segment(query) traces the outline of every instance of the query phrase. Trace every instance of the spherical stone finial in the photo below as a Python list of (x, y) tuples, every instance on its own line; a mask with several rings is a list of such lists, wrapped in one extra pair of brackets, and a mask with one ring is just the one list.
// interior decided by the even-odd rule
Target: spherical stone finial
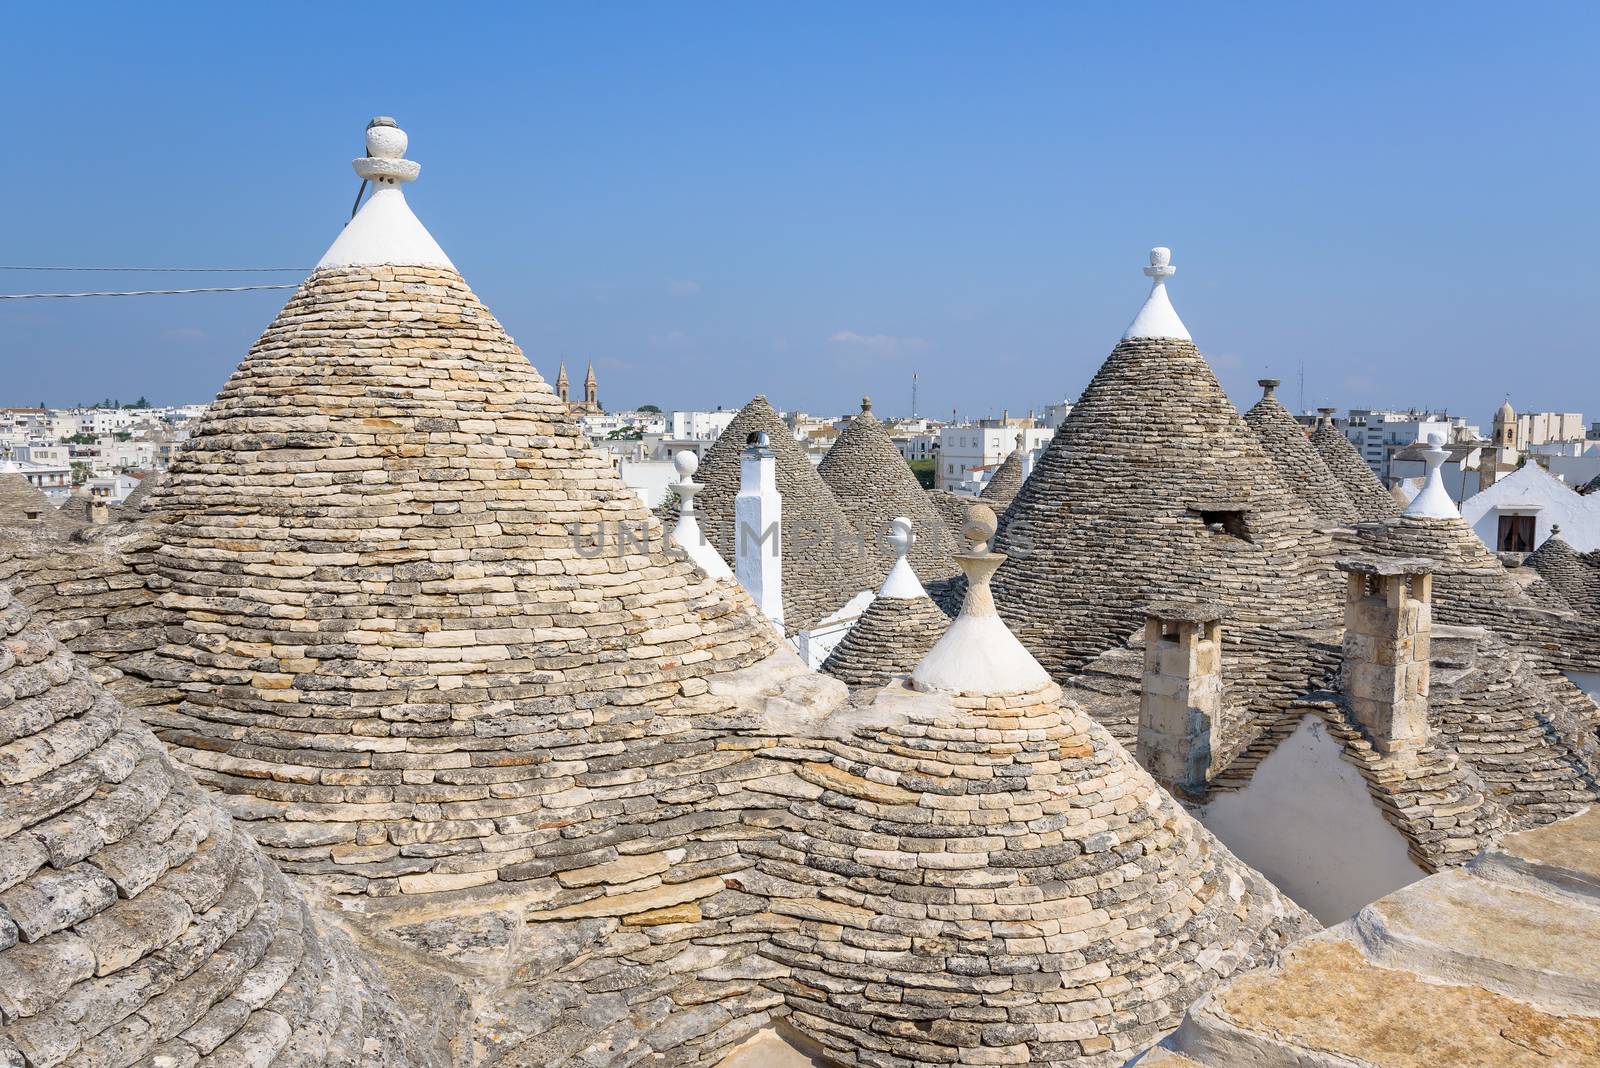
[(1166, 247), (1158, 246), (1151, 249), (1149, 255), (1149, 265), (1143, 269), (1143, 273), (1155, 280), (1161, 280), (1171, 276), (1177, 269), (1171, 265), (1171, 250)]
[(365, 138), (366, 156), (353, 161), (352, 165), (358, 175), (364, 179), (380, 185), (396, 185), (414, 180), (420, 172), (420, 163), (403, 158), (409, 143), (406, 134), (390, 116), (377, 116), (368, 123)]
[(400, 129), (393, 118), (385, 116), (377, 116), (368, 123), (365, 139), (367, 153), (371, 157), (389, 159), (402, 159), (408, 147), (408, 138), (404, 131)]
[(674, 467), (681, 481), (690, 481), (698, 469), (699, 463), (698, 457), (694, 451), (686, 449), (676, 451), (673, 458)]
[(899, 556), (905, 556), (916, 539), (913, 521), (907, 517), (901, 516), (890, 521), (890, 531), (886, 540)]
[(963, 536), (972, 546), (972, 553), (987, 553), (988, 543), (997, 531), (997, 518), (992, 508), (980, 502), (969, 506), (963, 529)]
[(870, 397), (866, 396), (863, 396), (861, 402), (861, 409), (862, 413), (870, 413), (872, 408)]
[(1559, 524), (1552, 524), (1550, 537), (1555, 537), (1559, 535), (1561, 528)]
[(1430, 447), (1435, 449), (1440, 448), (1444, 445), (1444, 437), (1440, 434), (1436, 432), (1432, 432), (1427, 435), (1427, 442)]

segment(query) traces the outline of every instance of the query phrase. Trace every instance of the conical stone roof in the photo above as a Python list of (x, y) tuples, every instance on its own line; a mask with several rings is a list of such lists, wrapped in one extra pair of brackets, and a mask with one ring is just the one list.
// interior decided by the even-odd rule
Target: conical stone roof
[(1303, 427), (1275, 396), (1278, 380), (1264, 379), (1259, 384), (1263, 386), (1263, 396), (1243, 417), (1261, 443), (1267, 456), (1286, 484), (1326, 523), (1341, 526), (1354, 525), (1359, 516), (1344, 487), (1328, 468), (1308, 438)]
[[(1283, 484), (1258, 441), (1231, 403), (1173, 311), (1159, 273), (1145, 309), (1096, 374), (1005, 514), (997, 544), (1012, 560), (994, 581), (1001, 612), (1030, 651), (1060, 680), (1102, 651), (1122, 643), (1142, 625), (1146, 606), (1157, 600), (1202, 597), (1223, 605), (1233, 634), (1337, 625), (1341, 595), (1332, 567), (1333, 543), (1304, 503)], [(1148, 271), (1170, 271), (1163, 261)]]
[(1327, 418), (1325, 409), (1325, 417), (1319, 421), (1311, 437), (1311, 442), (1328, 469), (1343, 486), (1347, 495), (1362, 521), (1374, 521), (1399, 515), (1402, 508), (1364, 461), (1346, 436)]
[(66, 515), (21, 473), (0, 462), (0, 537), (57, 539), (70, 536), (79, 525)]
[(893, 679), (907, 676), (947, 630), (950, 620), (929, 597), (909, 564), (909, 552), (919, 538), (909, 517), (896, 517), (891, 523), (890, 545), (897, 552), (896, 560), (876, 598), (824, 661), (822, 670), (853, 687), (883, 686)]
[(1580, 554), (1555, 532), (1549, 538), (1524, 560), (1524, 565), (1532, 568), (1573, 610), (1592, 618), (1600, 618), (1600, 552)]
[(1578, 491), (1581, 494), (1587, 494), (1600, 492), (1600, 475), (1596, 475), (1595, 477), (1583, 485)]
[(893, 519), (903, 516), (913, 521), (916, 537), (909, 560), (918, 577), (928, 583), (956, 574), (950, 561), (953, 547), (944, 521), (890, 439), (882, 423), (872, 414), (870, 400), (863, 398), (862, 411), (848, 421), (816, 470), (838, 501), (847, 519), (868, 541), (877, 582), (886, 577), (896, 558), (884, 537)]
[(1109, 735), (1075, 707), (1061, 705), (1061, 691), (994, 615), (987, 578), (1004, 558), (983, 546), (961, 558), (970, 580), (964, 612), (904, 685), (881, 690), (873, 709), (876, 724), (821, 744), (827, 753), (797, 770), (814, 797), (792, 802), (792, 853), (762, 861), (770, 912), (798, 921), (764, 950), (792, 973), (783, 985), (792, 1023), (842, 1061), (901, 1068), (931, 1064), (1119, 1065), (1154, 1041), (1200, 994), (1235, 972), (1264, 962), (1316, 924), (1187, 815)]
[(288, 870), (321, 880), (332, 891), (382, 896), (475, 888), (511, 893), (539, 848), (568, 828), (595, 827), (635, 809), (633, 779), (590, 769), (602, 742), (648, 763), (661, 737), (686, 730), (687, 704), (706, 692), (706, 676), (756, 663), (776, 642), (742, 591), (664, 550), (662, 530), (412, 215), (392, 177), (411, 161), (375, 153), (355, 165), (379, 187), (231, 376), (153, 498), (163, 605), (177, 614), (148, 670), (181, 689), (182, 703), (146, 715), (201, 781), (226, 793)]
[(421, 1050), (407, 1049), (410, 1029), (385, 991), (370, 985), (346, 938), (324, 922), (295, 888), (189, 776), (174, 768), (149, 730), (89, 678), (84, 668), (0, 586), (0, 1062), (32, 1068), (66, 1065), (417, 1065), (431, 1062)]
[(167, 472), (163, 471), (149, 472), (127, 496), (121, 503), (121, 508), (131, 514), (144, 508), (146, 500), (156, 488), (164, 482)]
[(1023, 485), (1022, 462), (1024, 449), (1021, 434), (1017, 444), (1009, 453), (986, 483), (979, 497), (1002, 515)]
[(860, 592), (876, 588), (880, 579), (864, 534), (853, 525), (842, 506), (765, 396), (757, 396), (741, 409), (701, 461), (697, 476), (704, 487), (696, 499), (705, 536), (731, 566), (735, 560), (735, 500), (740, 488), (741, 455), (751, 434), (765, 433), (774, 456), (778, 486), (782, 499), (782, 587), (785, 627), (791, 631), (806, 630), (844, 606)]

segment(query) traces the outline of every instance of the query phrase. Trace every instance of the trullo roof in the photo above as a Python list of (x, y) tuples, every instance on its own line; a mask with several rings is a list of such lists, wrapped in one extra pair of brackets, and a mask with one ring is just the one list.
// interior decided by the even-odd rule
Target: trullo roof
[(1286, 484), (1325, 522), (1343, 527), (1357, 522), (1358, 514), (1343, 486), (1328, 468), (1308, 438), (1304, 428), (1275, 396), (1276, 380), (1261, 380), (1264, 395), (1243, 417), (1262, 444), (1267, 456)]
[(233, 373), (171, 469), (154, 511), (166, 605), (178, 613), (150, 670), (181, 687), (181, 703), (148, 713), (162, 737), (205, 784), (230, 794), (286, 868), (346, 894), (396, 895), (462, 890), (513, 892), (553, 829), (615, 819), (632, 780), (586, 771), (598, 736), (648, 761), (660, 716), (679, 716), (710, 675), (755, 663), (776, 643), (742, 591), (666, 551), (660, 528), (410, 212), (398, 184), (416, 175), (397, 129), (378, 126), (356, 168), (377, 190)]
[(862, 411), (848, 421), (818, 467), (818, 472), (855, 529), (867, 538), (877, 580), (885, 578), (896, 556), (884, 537), (892, 519), (902, 516), (912, 520), (916, 536), (909, 559), (918, 577), (928, 583), (956, 574), (951, 561), (952, 544), (943, 520), (890, 438), (882, 423), (872, 414), (870, 400), (863, 398)]

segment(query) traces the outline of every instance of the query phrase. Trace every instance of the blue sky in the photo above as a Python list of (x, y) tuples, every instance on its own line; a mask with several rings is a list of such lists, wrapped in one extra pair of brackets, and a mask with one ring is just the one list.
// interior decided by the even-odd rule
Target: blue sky
[[(359, 183), (348, 166), (371, 114), (397, 116), (424, 171), (409, 191), (413, 207), (543, 374), (594, 358), (607, 405), (734, 406), (763, 391), (780, 406), (842, 412), (868, 392), (881, 412), (905, 412), (915, 367), (925, 414), (977, 416), (1076, 396), (1142, 302), (1144, 253), (1157, 242), (1174, 248), (1173, 301), (1241, 407), (1264, 372), (1284, 379), (1291, 406), (1303, 361), (1306, 405), (1445, 405), (1485, 423), (1506, 390), (1520, 409), (1600, 409), (1593, 309), (1600, 254), (1592, 189), (1600, 161), (1593, 54), (1600, 22), (1595, 5), (628, 4), (465, 6), (327, 5), (18, 5), (8, 9), (0, 76), (7, 108), (4, 263), (90, 265), (311, 265), (337, 233)], [(111, 395), (175, 402), (211, 398), (286, 296), (272, 293), (0, 303), (0, 403), (68, 403)], [(5, 273), (6, 292), (206, 284), (191, 276)]]

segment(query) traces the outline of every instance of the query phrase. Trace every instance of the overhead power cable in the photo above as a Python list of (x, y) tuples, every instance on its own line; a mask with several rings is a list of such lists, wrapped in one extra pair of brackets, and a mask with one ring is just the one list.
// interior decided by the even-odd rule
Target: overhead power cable
[(123, 291), (103, 291), (36, 293), (0, 293), (0, 300), (43, 299), (59, 299), (93, 297), (113, 297), (163, 295), (176, 295), (200, 293), (239, 292), (262, 290), (299, 289), (299, 283), (212, 287)]
[(310, 269), (301, 267), (100, 267), (0, 265), (0, 270), (14, 271), (67, 272), (113, 272), (146, 273), (309, 273)]

